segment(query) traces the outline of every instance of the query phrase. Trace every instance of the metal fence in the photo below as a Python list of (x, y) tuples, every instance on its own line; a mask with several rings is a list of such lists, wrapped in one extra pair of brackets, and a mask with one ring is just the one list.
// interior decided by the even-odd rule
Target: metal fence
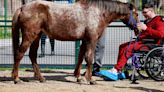
[[(40, 67), (55, 68), (72, 68), (75, 66), (77, 55), (76, 51), (77, 49), (75, 48), (79, 48), (79, 45), (74, 45), (78, 42), (63, 41), (59, 41), (55, 40), (55, 55), (50, 55), (51, 51), (50, 46), (49, 39), (46, 39), (46, 53), (45, 51), (46, 56), (42, 58), (37, 57), (38, 63), (42, 66)], [(103, 67), (108, 67), (116, 63), (117, 56), (118, 52), (119, 44), (123, 43), (124, 42), (129, 41), (131, 36), (134, 36), (132, 31), (129, 30), (126, 26), (119, 22), (116, 22), (116, 24), (115, 23), (111, 24), (111, 27), (106, 28), (106, 35), (105, 50), (105, 54), (103, 60)], [(4, 40), (0, 40), (0, 67), (11, 67), (11, 66), (13, 63), (13, 59), (12, 48), (11, 39), (2, 39)], [(22, 67), (27, 67), (32, 65), (29, 64), (31, 64), (28, 54), (29, 51), (28, 50), (25, 54), (25, 55), (21, 62)], [(38, 55), (41, 53), (40, 46), (38, 50)], [(117, 24), (121, 24), (119, 25), (115, 25)], [(83, 64), (85, 65), (85, 61)]]
[[(13, 63), (12, 44), (11, 43), (11, 18), (16, 9), (22, 5), (22, 0), (0, 0), (0, 45), (0, 67), (11, 67), (11, 66)], [(55, 55), (51, 55), (50, 53), (51, 51), (50, 46), (49, 39), (46, 39), (46, 56), (42, 58), (38, 58), (38, 65), (39, 63), (41, 67), (54, 68), (72, 68), (75, 66), (77, 59), (80, 42), (60, 41), (55, 40)], [(128, 41), (134, 36), (133, 32), (126, 27), (123, 23), (119, 22), (112, 22), (114, 23), (110, 24), (110, 27), (106, 28), (106, 37), (105, 54), (103, 60), (103, 67), (108, 67), (115, 64), (117, 60), (118, 49), (120, 44), (124, 42)], [(28, 56), (28, 50), (21, 62), (21, 67), (31, 67), (31, 63), (30, 60)], [(38, 55), (41, 53), (40, 46), (38, 50)], [(62, 3), (68, 3), (68, 1), (60, 1), (61, 4)], [(143, 19), (140, 12), (139, 11), (140, 19)], [(32, 0), (25, 0), (26, 2), (30, 2)], [(54, 0), (54, 2), (60, 2), (58, 1), (56, 1)], [(163, 15), (164, 13), (160, 13)], [(85, 61), (83, 64), (85, 65)], [(3, 8), (6, 7), (5, 9)]]

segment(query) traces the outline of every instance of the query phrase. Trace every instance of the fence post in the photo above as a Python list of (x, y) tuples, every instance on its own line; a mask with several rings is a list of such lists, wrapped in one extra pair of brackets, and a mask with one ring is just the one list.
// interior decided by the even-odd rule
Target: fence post
[(80, 48), (80, 41), (79, 40), (75, 42), (75, 65), (77, 65), (79, 52)]
[(7, 4), (8, 0), (4, 0), (4, 13), (5, 11), (4, 18), (5, 25), (4, 30), (4, 38), (6, 38), (7, 32), (7, 26), (6, 28), (7, 24)]

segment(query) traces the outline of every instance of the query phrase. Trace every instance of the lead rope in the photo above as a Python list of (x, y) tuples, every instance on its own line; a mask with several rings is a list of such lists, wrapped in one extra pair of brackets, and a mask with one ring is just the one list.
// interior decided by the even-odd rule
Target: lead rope
[[(133, 23), (133, 28), (129, 29), (132, 30), (130, 31), (135, 30), (133, 29), (137, 27), (137, 22), (133, 17), (133, 11), (131, 9), (130, 14), (129, 20), (127, 25), (130, 26), (131, 23)], [(128, 46), (126, 50), (125, 49), (125, 54), (126, 58), (130, 58), (127, 56), (128, 49), (130, 46), (130, 45), (133, 41), (133, 33), (131, 32), (129, 45)], [(137, 42), (140, 35), (140, 32), (135, 41), (136, 42)], [(135, 42), (135, 44), (136, 44), (136, 43)], [(135, 45), (134, 46), (135, 48)], [(134, 49), (134, 48), (133, 47), (133, 49)]]
[[(131, 9), (130, 14), (129, 20), (127, 25), (130, 25), (130, 23), (133, 23), (133, 28), (129, 29), (131, 30), (130, 41), (128, 47), (126, 49), (125, 54), (126, 58), (129, 58), (127, 55), (128, 50), (130, 46), (133, 41), (133, 34), (132, 30), (135, 30), (133, 29), (137, 27), (137, 22), (133, 17), (133, 11)], [(133, 49), (133, 51), (136, 45), (136, 41), (137, 42), (141, 34), (140, 30), (139, 33), (135, 40), (134, 46)]]

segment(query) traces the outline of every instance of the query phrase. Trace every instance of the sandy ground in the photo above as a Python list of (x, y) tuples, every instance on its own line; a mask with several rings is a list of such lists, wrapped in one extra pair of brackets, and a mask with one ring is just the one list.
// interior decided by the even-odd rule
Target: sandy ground
[(21, 71), (20, 70), (19, 74), (22, 80), (25, 80), (20, 84), (14, 84), (10, 76), (11, 72), (12, 71), (7, 70), (5, 71), (0, 71), (0, 92), (164, 92), (164, 82), (157, 82), (153, 80), (138, 80), (139, 84), (131, 84), (131, 83), (128, 79), (124, 80), (114, 81), (104, 81), (103, 78), (97, 77), (93, 77), (97, 82), (97, 84), (95, 85), (89, 85), (85, 82), (82, 84), (80, 84), (76, 83), (76, 80), (72, 73), (73, 73), (73, 70), (56, 70), (44, 72), (42, 72), (43, 76), (48, 80), (44, 83), (41, 83), (36, 80), (34, 80), (33, 76), (33, 72)]

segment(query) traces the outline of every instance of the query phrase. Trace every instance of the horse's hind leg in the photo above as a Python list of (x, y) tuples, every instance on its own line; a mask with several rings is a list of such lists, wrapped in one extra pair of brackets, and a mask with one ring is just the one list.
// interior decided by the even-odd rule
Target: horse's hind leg
[(12, 76), (14, 78), (14, 82), (15, 84), (21, 82), (18, 75), (19, 68), (18, 70), (20, 63), (20, 62), (24, 55), (31, 43), (29, 42), (31, 41), (23, 40), (22, 41), (22, 42), (19, 48), (18, 50), (17, 48), (17, 50), (15, 54), (16, 54), (14, 59), (14, 63), (13, 67)]
[(39, 67), (37, 63), (37, 52), (39, 45), (40, 34), (33, 42), (30, 47), (29, 56), (31, 60), (34, 72), (34, 77), (40, 81), (40, 82), (44, 82), (45, 80), (45, 79), (41, 74)]

